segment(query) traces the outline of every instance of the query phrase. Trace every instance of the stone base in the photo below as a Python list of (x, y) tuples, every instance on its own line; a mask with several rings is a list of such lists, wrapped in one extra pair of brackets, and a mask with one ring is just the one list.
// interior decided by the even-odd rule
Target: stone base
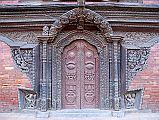
[(48, 118), (49, 116), (49, 112), (45, 112), (37, 111), (36, 113), (36, 117), (39, 118)]
[(115, 117), (120, 118), (125, 116), (125, 112), (121, 110), (119, 111), (112, 111), (112, 117)]
[(105, 117), (103, 118), (107, 117), (111, 117), (111, 111), (109, 110), (105, 110), (91, 109), (64, 109), (66, 110), (61, 110), (51, 111), (50, 113), (50, 117)]

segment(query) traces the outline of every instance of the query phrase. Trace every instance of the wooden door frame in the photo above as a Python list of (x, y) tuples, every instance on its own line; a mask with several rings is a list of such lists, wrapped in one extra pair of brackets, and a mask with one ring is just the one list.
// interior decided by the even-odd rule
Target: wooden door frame
[(99, 82), (100, 86), (100, 97), (99, 108), (102, 109), (110, 109), (111, 100), (110, 99), (110, 95), (109, 88), (110, 90), (109, 72), (109, 68), (111, 68), (109, 65), (109, 57), (113, 57), (111, 56), (109, 56), (109, 51), (108, 53), (109, 46), (110, 48), (113, 47), (106, 42), (108, 41), (106, 41), (92, 33), (92, 32), (87, 31), (83, 30), (85, 31), (72, 31), (64, 36), (63, 35), (62, 39), (56, 39), (54, 43), (53, 44), (53, 48), (52, 52), (53, 56), (52, 66), (53, 66), (52, 72), (58, 74), (53, 74), (52, 76), (53, 86), (52, 90), (57, 92), (53, 92), (52, 97), (53, 108), (58, 109), (62, 109), (61, 96), (61, 69), (62, 71), (61, 64), (61, 54), (63, 51), (64, 47), (68, 45), (72, 42), (78, 39), (81, 39), (86, 41), (92, 45), (95, 46), (98, 52), (99, 56), (99, 64), (100, 68), (99, 70), (100, 74), (99, 78), (100, 78)]

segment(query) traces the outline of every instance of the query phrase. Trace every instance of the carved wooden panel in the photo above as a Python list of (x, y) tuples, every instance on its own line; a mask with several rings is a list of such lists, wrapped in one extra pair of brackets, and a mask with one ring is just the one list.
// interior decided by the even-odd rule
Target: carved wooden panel
[(62, 56), (62, 72), (63, 70), (62, 77), (62, 104), (64, 109), (75, 108), (81, 109), (82, 108), (97, 108), (98, 106), (99, 92), (98, 79), (99, 81), (98, 75), (98, 56), (96, 48), (92, 46), (88, 43), (82, 40), (77, 40), (70, 45), (65, 48), (63, 53)]

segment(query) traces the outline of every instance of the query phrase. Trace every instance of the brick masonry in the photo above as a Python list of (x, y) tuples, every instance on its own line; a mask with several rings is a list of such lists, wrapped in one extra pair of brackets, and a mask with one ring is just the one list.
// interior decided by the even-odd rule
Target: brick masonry
[(144, 0), (144, 4), (159, 4), (159, 0)]
[(133, 79), (129, 89), (132, 90), (130, 89), (144, 88), (144, 96), (142, 108), (145, 109), (151, 109), (153, 111), (159, 111), (159, 51), (159, 43), (157, 44), (151, 48), (150, 54), (147, 63), (147, 67), (146, 65), (145, 69), (138, 73), (137, 74)]
[(0, 0), (0, 4), (15, 4), (19, 2), (19, 0)]
[(19, 69), (17, 69), (15, 65), (11, 56), (10, 47), (4, 43), (2, 42), (0, 42), (0, 112), (7, 112), (15, 110), (18, 110), (18, 90), (17, 88), (21, 86), (21, 87), (25, 87), (30, 88), (31, 86), (29, 81), (25, 74), (22, 74)]

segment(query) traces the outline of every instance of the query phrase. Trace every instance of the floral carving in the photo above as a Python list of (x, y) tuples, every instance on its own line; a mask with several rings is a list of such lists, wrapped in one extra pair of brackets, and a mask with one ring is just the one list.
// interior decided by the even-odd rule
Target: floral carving
[(26, 75), (30, 78), (32, 86), (33, 84), (34, 86), (33, 77), (32, 79), (33, 75), (32, 71), (33, 69), (33, 49), (25, 49), (13, 48), (11, 50), (12, 52), (12, 56), (14, 60), (14, 61), (20, 70), (24, 73), (26, 73)]
[(127, 75), (128, 73), (127, 80), (127, 87), (128, 87), (130, 83), (132, 78), (134, 77), (132, 76), (135, 76), (137, 72), (143, 70), (143, 69), (146, 64), (146, 62), (148, 58), (150, 50), (149, 48), (142, 48), (140, 49), (131, 49), (127, 50)]
[(39, 33), (37, 32), (38, 33), (34, 32), (9, 32), (7, 33), (1, 33), (4, 35), (9, 38), (10, 38), (15, 41), (18, 42), (20, 41), (21, 42), (33, 43), (37, 43), (38, 41), (37, 36), (40, 35), (40, 31)]
[(32, 52), (27, 50), (23, 50), (22, 52), (24, 53), (22, 55), (20, 49), (12, 49), (12, 55), (16, 64), (22, 71), (23, 72), (28, 73), (29, 71), (30, 65), (28, 65), (33, 63), (31, 63), (32, 61), (32, 57), (31, 59), (32, 55)]
[(138, 47), (145, 45), (145, 42), (149, 47), (153, 46), (156, 42), (159, 42), (159, 39), (154, 41), (154, 40), (152, 39), (157, 38), (159, 37), (159, 33), (145, 32), (114, 32), (115, 35), (118, 35), (123, 37), (122, 43), (128, 45), (140, 46)]
[(105, 37), (110, 37), (110, 36), (112, 33), (112, 29), (106, 19), (105, 19), (100, 15), (88, 9), (84, 9), (82, 10), (78, 8), (74, 8), (76, 9), (71, 10), (64, 14), (60, 16), (58, 20), (54, 22), (50, 29), (49, 34), (50, 35), (54, 37), (57, 36), (57, 35), (62, 29), (63, 28), (67, 25), (74, 22), (74, 23), (78, 23), (81, 24), (81, 20), (83, 22), (89, 22), (94, 24), (98, 27)]

